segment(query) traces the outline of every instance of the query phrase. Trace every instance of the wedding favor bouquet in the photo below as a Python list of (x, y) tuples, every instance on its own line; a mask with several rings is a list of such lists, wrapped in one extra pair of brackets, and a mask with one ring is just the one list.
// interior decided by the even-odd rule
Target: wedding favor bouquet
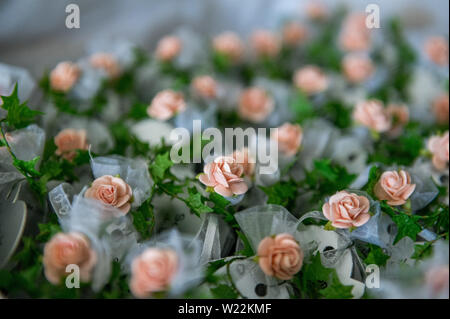
[(62, 61), (54, 65), (37, 82), (22, 68), (0, 64), (0, 293), (5, 298), (441, 298), (449, 298), (448, 238), (449, 234), (449, 150), (448, 35), (430, 35), (421, 52), (411, 49), (399, 20), (393, 17), (381, 19), (382, 28), (369, 28), (367, 14), (340, 8), (333, 10), (311, 2), (306, 17), (286, 17), (276, 30), (251, 30), (247, 36), (225, 31), (210, 38), (184, 26), (161, 38), (153, 51), (146, 51), (126, 41), (114, 39), (90, 46), (85, 56), (76, 61)]

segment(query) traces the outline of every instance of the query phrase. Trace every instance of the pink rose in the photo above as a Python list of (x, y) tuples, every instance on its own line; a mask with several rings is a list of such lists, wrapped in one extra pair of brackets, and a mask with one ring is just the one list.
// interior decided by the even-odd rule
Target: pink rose
[(131, 208), (130, 201), (132, 197), (132, 190), (130, 186), (124, 181), (118, 177), (114, 177), (110, 175), (105, 175), (98, 178), (94, 181), (89, 189), (85, 193), (85, 197), (95, 199), (100, 201), (107, 205), (110, 205), (115, 207), (122, 211), (123, 213), (127, 213)]
[(238, 112), (241, 118), (248, 120), (255, 123), (259, 123), (264, 121), (267, 117), (274, 109), (274, 100), (268, 95), (266, 91), (260, 88), (254, 87), (246, 90), (241, 93), (239, 101), (239, 105)]
[(326, 18), (328, 14), (326, 7), (320, 2), (316, 0), (312, 0), (311, 2), (310, 0), (306, 7), (306, 12), (308, 17), (313, 20), (322, 20)]
[(66, 92), (70, 90), (75, 84), (79, 78), (81, 73), (80, 68), (76, 64), (69, 62), (61, 62), (51, 71), (50, 76), (50, 84), (53, 89), (59, 91)]
[(387, 200), (387, 204), (394, 206), (402, 205), (406, 203), (406, 201), (411, 195), (414, 192), (416, 185), (411, 183), (411, 178), (409, 173), (403, 170), (397, 171), (387, 171), (383, 173), (374, 188), (374, 192), (377, 198), (381, 200)]
[(59, 284), (62, 278), (66, 275), (66, 266), (70, 264), (74, 264), (78, 266), (80, 270), (80, 277), (81, 281), (86, 282), (90, 281), (92, 269), (93, 269), (97, 261), (97, 257), (95, 251), (90, 246), (89, 240), (82, 234), (74, 232), (69, 233), (59, 233), (53, 236), (49, 242), (47, 242), (44, 248), (43, 263), (45, 270), (45, 275), (48, 281), (55, 285)]
[(370, 33), (370, 29), (367, 28), (365, 22), (367, 16), (363, 13), (354, 13), (349, 15), (344, 22), (342, 30), (339, 38), (340, 46), (346, 51), (367, 51), (371, 44)]
[(235, 33), (231, 32), (225, 32), (213, 38), (213, 47), (214, 51), (227, 56), (233, 61), (236, 62), (241, 59), (244, 51), (243, 45), (239, 37)]
[(295, 124), (286, 123), (278, 128), (277, 133), (273, 134), (272, 138), (278, 142), (278, 146), (281, 151), (285, 154), (289, 156), (293, 156), (299, 151), (303, 137), (301, 125)]
[(221, 156), (216, 158), (213, 162), (206, 164), (204, 168), (204, 173), (199, 176), (199, 181), (209, 187), (213, 187), (215, 192), (225, 197), (230, 197), (234, 195), (240, 195), (247, 192), (248, 188), (242, 177), (245, 168), (240, 164), (238, 164), (234, 158)]
[(369, 210), (370, 206), (369, 199), (364, 196), (360, 196), (356, 194), (345, 191), (340, 191), (329, 198), (328, 202), (323, 205), (322, 208), (323, 213), (327, 219), (331, 221), (333, 226), (337, 228), (345, 228), (358, 227), (364, 225), (370, 218)]
[(166, 290), (170, 285), (176, 274), (179, 266), (178, 255), (172, 250), (168, 249), (148, 248), (140, 255), (133, 260), (131, 267), (130, 291), (137, 297), (142, 298), (150, 297), (152, 293)]
[(440, 171), (446, 170), (449, 162), (449, 130), (442, 136), (432, 136), (428, 141), (427, 146), (428, 150), (432, 153), (432, 162), (435, 168)]
[(280, 45), (278, 37), (273, 33), (269, 31), (265, 30), (257, 30), (252, 34), (251, 39), (251, 44), (255, 52), (260, 56), (273, 57), (278, 54), (280, 49)]
[(449, 265), (442, 265), (444, 266), (434, 267), (428, 270), (425, 275), (425, 281), (427, 285), (431, 288), (433, 294), (438, 295), (444, 292), (449, 290)]
[(358, 103), (355, 108), (353, 112), (353, 117), (356, 122), (365, 126), (377, 132), (385, 132), (391, 129), (391, 118), (388, 113), (383, 106), (382, 102), (375, 100), (370, 100), (364, 101)]
[(54, 142), (57, 147), (56, 155), (61, 156), (70, 161), (76, 156), (76, 150), (88, 150), (87, 138), (86, 130), (65, 129), (60, 132), (54, 137)]
[(430, 60), (439, 65), (444, 66), (448, 65), (449, 61), (449, 51), (448, 40), (443, 37), (439, 36), (435, 36), (428, 38), (425, 44), (425, 51), (428, 56)]
[(364, 55), (356, 54), (349, 54), (344, 57), (342, 62), (342, 66), (343, 72), (345, 76), (350, 82), (355, 83), (359, 83), (363, 82), (371, 76), (374, 70), (374, 68), (371, 60), (368, 56)]
[(284, 26), (282, 33), (283, 35), (283, 42), (289, 46), (294, 46), (299, 44), (305, 40), (306, 40), (307, 36), (307, 32), (306, 28), (298, 23), (294, 22), (290, 22)]
[(165, 37), (164, 37), (158, 42), (155, 54), (157, 58), (158, 59), (162, 61), (170, 61), (177, 57), (181, 51), (182, 47), (182, 43), (180, 39), (178, 37), (174, 36), (167, 36)]
[(184, 111), (186, 107), (186, 104), (182, 93), (176, 92), (172, 90), (163, 90), (156, 95), (153, 99), (150, 105), (147, 109), (148, 115), (159, 120), (166, 120), (172, 117), (177, 113)]
[(193, 89), (195, 93), (202, 97), (207, 98), (215, 98), (217, 94), (217, 84), (215, 80), (210, 76), (199, 76), (195, 78), (194, 77), (192, 84)]
[(402, 131), (404, 126), (409, 122), (409, 110), (407, 106), (405, 105), (389, 104), (386, 109), (387, 113), (391, 117), (392, 121), (392, 126), (389, 132), (389, 135), (394, 136), (392, 137), (399, 136)]
[(436, 119), (439, 124), (448, 124), (449, 122), (449, 96), (448, 94), (444, 94), (434, 99), (432, 108)]
[(325, 74), (316, 66), (309, 65), (300, 69), (295, 72), (293, 81), (296, 87), (308, 95), (319, 93), (327, 89), (328, 85), (328, 80)]
[(257, 251), (259, 264), (261, 268), (266, 275), (275, 277), (282, 280), (290, 280), (295, 274), (299, 272), (302, 267), (304, 255), (299, 245), (292, 235), (285, 233), (274, 236), (265, 237), (259, 244)]
[(96, 53), (90, 57), (90, 64), (95, 68), (102, 69), (107, 73), (109, 77), (114, 78), (116, 78), (120, 73), (120, 68), (118, 63), (116, 59), (112, 54), (106, 53)]
[(232, 155), (236, 162), (237, 163), (242, 165), (244, 170), (243, 171), (245, 176), (252, 176), (254, 172), (256, 160), (251, 156), (249, 151), (246, 147), (241, 150), (236, 150)]

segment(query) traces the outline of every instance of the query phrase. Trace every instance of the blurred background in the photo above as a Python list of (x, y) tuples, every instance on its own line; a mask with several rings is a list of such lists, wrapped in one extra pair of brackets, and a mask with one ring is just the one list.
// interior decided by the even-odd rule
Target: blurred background
[[(146, 49), (152, 49), (159, 38), (181, 26), (188, 26), (195, 31), (211, 36), (225, 30), (235, 31), (245, 36), (258, 27), (277, 28), (284, 18), (296, 16), (300, 17), (305, 16), (304, 9), (309, 1), (303, 0), (133, 0), (0, 0), (0, 62), (24, 67), (28, 69), (34, 77), (39, 77), (44, 70), (52, 67), (61, 60), (76, 60), (85, 53), (86, 47), (97, 41), (103, 41), (109, 38), (127, 39)], [(448, 36), (449, 22), (449, 0), (441, 0), (322, 0), (321, 2), (331, 9), (340, 4), (344, 4), (353, 10), (364, 11), (366, 6), (371, 3), (379, 4), (381, 11), (381, 18), (396, 14), (402, 19), (408, 33), (408, 37), (414, 47), (421, 48), (426, 35), (435, 34)], [(65, 8), (71, 3), (78, 4), (81, 12), (80, 29), (66, 29), (65, 24), (66, 15)]]

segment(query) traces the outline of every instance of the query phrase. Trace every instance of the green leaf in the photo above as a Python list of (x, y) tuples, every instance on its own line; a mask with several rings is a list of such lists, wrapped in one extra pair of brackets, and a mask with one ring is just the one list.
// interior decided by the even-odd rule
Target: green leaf
[(414, 253), (411, 258), (413, 259), (420, 260), (430, 257), (433, 251), (433, 242), (427, 242), (423, 244), (416, 244), (414, 247)]
[(210, 289), (213, 296), (218, 299), (236, 299), (238, 296), (234, 289), (229, 286), (222, 284)]
[(40, 157), (38, 156), (29, 161), (26, 161), (15, 158), (13, 158), (13, 164), (23, 175), (27, 177), (36, 178), (41, 176), (41, 173), (37, 170), (36, 169), (37, 162), (39, 161)]
[(352, 292), (353, 286), (344, 286), (340, 281), (335, 271), (334, 271), (332, 275), (331, 283), (330, 281), (325, 289), (321, 289), (320, 292), (321, 296), (326, 299), (349, 299), (353, 298), (353, 296)]
[(325, 178), (330, 181), (335, 182), (339, 176), (335, 170), (331, 167), (331, 160), (327, 159), (324, 159), (320, 160), (315, 160), (314, 163), (314, 168), (317, 173), (321, 175)]
[(381, 175), (381, 170), (375, 165), (374, 165), (370, 168), (368, 182), (366, 186), (366, 191), (370, 196), (375, 197), (374, 192), (373, 190)]
[(296, 121), (301, 124), (307, 119), (311, 118), (315, 116), (315, 112), (313, 106), (305, 95), (299, 91), (297, 91), (297, 92), (290, 102), (290, 107), (291, 109), (294, 113), (296, 117)]
[(162, 154), (158, 154), (155, 159), (154, 163), (151, 164), (150, 168), (150, 172), (153, 178), (156, 182), (160, 182), (161, 181), (165, 178), (166, 174), (167, 171), (173, 166), (173, 162), (170, 160), (169, 156), (169, 152), (167, 152)]
[(208, 206), (205, 204), (206, 198), (201, 195), (195, 187), (190, 187), (192, 188), (188, 188), (188, 192), (189, 196), (188, 197), (185, 201), (186, 205), (197, 215), (199, 216), (201, 214), (213, 212), (213, 209)]
[(60, 225), (56, 224), (50, 222), (48, 223), (42, 223), (38, 224), (39, 229), (40, 233), (36, 236), (36, 240), (44, 243), (48, 241), (56, 234), (62, 231)]
[(281, 181), (274, 184), (270, 186), (264, 187), (266, 186), (259, 186), (264, 192), (268, 197), (267, 204), (272, 204), (281, 205), (287, 207), (290, 201), (296, 200), (297, 192), (297, 184), (292, 180), (288, 181)]
[(131, 213), (133, 218), (133, 223), (136, 229), (140, 234), (144, 240), (150, 238), (153, 229), (155, 224), (155, 218), (154, 214), (153, 207), (148, 199), (136, 210)]
[(27, 126), (34, 122), (35, 122), (35, 116), (43, 114), (43, 113), (39, 111), (31, 110), (27, 105), (27, 101), (21, 104), (18, 97), (18, 89), (17, 82), (12, 93), (10, 96), (2, 96), (3, 103), (2, 108), (8, 111), (6, 119), (7, 123), (14, 128), (19, 129)]
[(251, 257), (255, 255), (255, 253), (252, 248), (248, 239), (242, 232), (238, 231), (236, 231), (236, 232), (243, 243), (244, 245), (243, 249), (236, 254), (240, 255), (248, 257)]
[(390, 257), (391, 256), (386, 255), (380, 247), (372, 244), (369, 244), (370, 251), (368, 255), (364, 261), (366, 265), (375, 264), (379, 266), (385, 266), (387, 261)]

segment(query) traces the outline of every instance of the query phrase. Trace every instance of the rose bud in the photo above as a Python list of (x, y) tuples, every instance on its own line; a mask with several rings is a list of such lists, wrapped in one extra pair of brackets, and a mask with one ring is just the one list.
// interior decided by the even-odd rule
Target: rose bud
[(243, 45), (239, 37), (235, 33), (231, 32), (226, 32), (216, 36), (213, 40), (213, 48), (216, 52), (224, 55), (230, 58), (234, 63), (241, 59), (244, 51)]
[(449, 51), (448, 40), (443, 37), (439, 36), (435, 36), (428, 38), (425, 44), (425, 51), (428, 56), (430, 60), (439, 65), (444, 66), (448, 65), (449, 61)]
[(302, 266), (304, 254), (299, 245), (292, 235), (285, 233), (279, 234), (273, 237), (266, 237), (260, 242), (257, 250), (258, 258), (258, 262), (261, 268), (266, 275), (275, 277), (281, 280), (290, 280), (295, 274), (299, 272)]
[(411, 183), (411, 178), (409, 173), (403, 170), (397, 171), (387, 171), (383, 173), (374, 188), (374, 192), (376, 197), (381, 200), (387, 200), (387, 204), (392, 206), (396, 206), (405, 204), (407, 199), (411, 196), (415, 189), (416, 185)]
[(294, 22), (290, 22), (284, 26), (282, 33), (283, 37), (283, 41), (286, 45), (291, 46), (295, 46), (303, 42), (307, 37), (307, 32), (306, 28), (298, 23)]
[(295, 124), (285, 123), (277, 129), (277, 132), (272, 135), (271, 138), (278, 142), (278, 146), (281, 152), (282, 152), (288, 156), (293, 156), (299, 151), (301, 144), (303, 136), (302, 129), (299, 124)]
[(81, 72), (80, 68), (75, 64), (71, 62), (61, 62), (51, 71), (50, 76), (50, 84), (51, 88), (57, 91), (67, 92), (73, 87), (78, 80), (80, 76)]
[(119, 76), (120, 72), (120, 68), (118, 63), (116, 59), (112, 54), (106, 53), (96, 53), (90, 57), (90, 64), (95, 68), (102, 69), (107, 73), (110, 78), (115, 78)]
[(433, 136), (428, 140), (427, 144), (427, 148), (432, 154), (432, 162), (435, 168), (440, 171), (443, 171), (447, 169), (449, 161), (449, 130), (442, 136)]
[(217, 84), (215, 80), (210, 76), (199, 76), (195, 78), (194, 77), (192, 84), (193, 91), (198, 95), (204, 98), (215, 98), (217, 95)]
[(251, 39), (251, 44), (254, 50), (259, 56), (272, 57), (276, 56), (279, 52), (280, 48), (279, 38), (273, 33), (269, 31), (265, 30), (257, 30), (252, 34)]
[(117, 208), (124, 213), (128, 213), (131, 207), (130, 202), (132, 198), (132, 190), (130, 186), (124, 181), (119, 177), (114, 177), (110, 175), (104, 175), (104, 176), (97, 178), (92, 184), (90, 188), (86, 190), (85, 195), (86, 198), (92, 198), (98, 200), (107, 205), (113, 206)]
[(66, 159), (70, 161), (74, 159), (78, 150), (87, 150), (88, 148), (87, 139), (87, 135), (85, 130), (65, 129), (60, 132), (54, 137), (54, 142), (57, 148), (55, 152), (56, 155), (61, 156)]
[(182, 47), (182, 43), (180, 39), (178, 37), (174, 36), (167, 36), (165, 37), (164, 37), (158, 42), (157, 47), (155, 52), (156, 58), (162, 61), (170, 61), (177, 57), (181, 51)]
[(241, 150), (236, 150), (232, 155), (236, 162), (237, 163), (242, 165), (244, 170), (244, 175), (248, 176), (252, 176), (254, 173), (255, 166), (256, 160), (251, 156), (249, 151), (246, 147)]
[(440, 124), (448, 124), (449, 122), (449, 97), (448, 93), (439, 96), (433, 101), (432, 108), (434, 114), (437, 122)]
[(342, 62), (342, 66), (343, 72), (348, 81), (352, 83), (361, 83), (368, 79), (372, 75), (374, 68), (371, 60), (368, 56), (364, 55), (356, 54), (349, 54), (344, 57)]
[(322, 92), (326, 90), (328, 86), (328, 80), (326, 76), (318, 67), (314, 66), (305, 66), (295, 72), (293, 81), (294, 81), (295, 86), (303, 92), (308, 95), (314, 94)]
[(391, 129), (391, 118), (387, 111), (384, 108), (381, 102), (377, 100), (369, 100), (367, 101), (363, 101), (358, 103), (355, 108), (353, 112), (353, 117), (356, 122), (369, 128), (375, 131), (380, 133), (385, 132)]
[(312, 20), (323, 20), (327, 18), (328, 12), (326, 8), (320, 1), (312, 0), (307, 3), (306, 10), (307, 16)]
[(349, 15), (344, 22), (342, 30), (339, 39), (340, 45), (343, 50), (348, 51), (366, 51), (370, 48), (371, 42), (370, 35), (370, 31), (367, 27), (365, 21), (367, 16), (363, 13), (354, 13)]
[(246, 193), (248, 189), (248, 187), (242, 177), (244, 173), (244, 169), (243, 165), (237, 163), (233, 157), (227, 157), (221, 156), (216, 158), (213, 162), (206, 164), (204, 168), (204, 173), (199, 175), (199, 180), (206, 186), (214, 188), (215, 192), (225, 197), (230, 197), (234, 195), (240, 195)]
[(327, 203), (322, 206), (322, 210), (325, 217), (332, 222), (333, 227), (346, 229), (344, 228), (358, 227), (364, 225), (370, 218), (369, 210), (370, 208), (370, 203), (367, 197), (358, 195), (354, 193), (350, 193), (346, 191), (340, 191), (330, 197)]
[(163, 291), (168, 289), (178, 270), (179, 263), (177, 254), (172, 250), (168, 249), (148, 248), (140, 255), (133, 260), (131, 267), (131, 274), (130, 289), (134, 296), (141, 298), (145, 298), (150, 297), (153, 293)]
[(178, 113), (184, 111), (186, 107), (186, 104), (182, 93), (176, 92), (172, 90), (163, 90), (156, 95), (153, 99), (150, 105), (147, 109), (148, 115), (156, 119), (163, 121), (169, 119)]
[(387, 113), (391, 117), (392, 121), (392, 126), (390, 130), (389, 131), (389, 135), (395, 137), (399, 136), (401, 133), (405, 125), (408, 124), (409, 120), (409, 110), (407, 106), (405, 105), (389, 104), (386, 109)]
[(260, 123), (264, 121), (267, 117), (274, 109), (274, 100), (268, 95), (266, 91), (260, 88), (254, 87), (248, 89), (241, 93), (239, 101), (239, 105), (238, 112), (241, 118), (256, 123)]
[(96, 253), (90, 246), (89, 240), (82, 234), (74, 232), (69, 233), (59, 233), (53, 236), (49, 242), (47, 242), (44, 248), (43, 261), (45, 275), (48, 281), (55, 285), (58, 285), (63, 277), (70, 273), (66, 273), (66, 266), (73, 264), (77, 265), (80, 270), (80, 280), (84, 282), (90, 282), (92, 271), (97, 261)]

